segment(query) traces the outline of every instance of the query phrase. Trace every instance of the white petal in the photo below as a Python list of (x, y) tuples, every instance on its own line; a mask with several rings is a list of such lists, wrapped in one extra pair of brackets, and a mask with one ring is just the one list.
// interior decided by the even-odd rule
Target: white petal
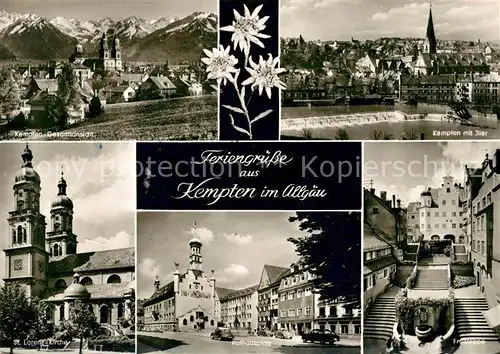
[(242, 16), (234, 9), (233, 10), (233, 14), (235, 18), (236, 21), (240, 20)]
[(254, 10), (251, 15), (251, 17), (257, 17), (259, 13), (263, 6), (262, 4), (260, 5), (254, 9)]
[(256, 44), (260, 47), (263, 48), (265, 47), (263, 43), (258, 39), (255, 37), (251, 36), (250, 39), (250, 41)]
[(270, 87), (266, 87), (266, 92), (269, 99), (271, 99), (271, 89)]
[(259, 66), (264, 66), (265, 64), (265, 62), (262, 56), (259, 56)]
[(252, 68), (256, 69), (258, 68), (258, 64), (255, 63), (252, 59), (252, 57), (249, 57), (249, 63)]
[(219, 30), (224, 31), (234, 32), (235, 31), (235, 27), (231, 25), (228, 26), (220, 27)]
[(210, 65), (212, 62), (212, 60), (208, 58), (201, 58), (201, 61), (206, 65)]
[(254, 83), (255, 81), (253, 77), (251, 77), (247, 79), (242, 82), (242, 85), (248, 85)]
[(246, 5), (245, 3), (244, 6), (244, 16), (246, 17), (250, 17), (251, 15), (251, 14), (247, 6)]
[(269, 16), (265, 16), (263, 17), (256, 23), (256, 27), (260, 27), (264, 25), (270, 17)]
[(264, 34), (260, 33), (256, 33), (258, 34), (255, 34), (255, 36), (260, 38), (265, 39), (271, 38), (271, 36), (269, 35)]
[(259, 90), (259, 95), (262, 95), (263, 90), (263, 86), (261, 85), (260, 84), (258, 88)]
[(213, 54), (212, 56), (212, 52), (206, 49), (203, 49), (203, 51), (207, 56), (208, 58), (212, 58)]

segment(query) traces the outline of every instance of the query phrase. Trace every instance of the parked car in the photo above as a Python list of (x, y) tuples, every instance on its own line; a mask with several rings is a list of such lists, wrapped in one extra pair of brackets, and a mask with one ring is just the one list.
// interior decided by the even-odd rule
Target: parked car
[(287, 339), (292, 339), (293, 336), (292, 333), (289, 332), (285, 330), (283, 330), (275, 332), (275, 336), (276, 338)]
[(212, 333), (211, 333), (210, 337), (212, 340), (227, 341), (233, 341), (234, 337), (234, 336), (231, 331), (227, 328), (218, 328)]
[(326, 329), (315, 329), (311, 331), (311, 332), (303, 334), (302, 337), (303, 342), (319, 342), (323, 344), (329, 343), (330, 344), (334, 344), (336, 340), (337, 341), (339, 340), (339, 336), (331, 331)]
[(274, 332), (270, 330), (264, 329), (259, 329), (257, 332), (257, 336), (269, 337), (273, 337), (274, 336)]

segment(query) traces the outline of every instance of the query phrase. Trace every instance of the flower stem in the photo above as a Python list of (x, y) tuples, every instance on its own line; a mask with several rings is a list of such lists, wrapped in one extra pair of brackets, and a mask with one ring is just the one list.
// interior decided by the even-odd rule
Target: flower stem
[(250, 139), (254, 138), (253, 137), (252, 132), (252, 126), (251, 121), (247, 107), (239, 89), (237, 81), (233, 78), (232, 80), (229, 80), (233, 85), (238, 96), (240, 103), (241, 107), (248, 122), (249, 130), (248, 129)]

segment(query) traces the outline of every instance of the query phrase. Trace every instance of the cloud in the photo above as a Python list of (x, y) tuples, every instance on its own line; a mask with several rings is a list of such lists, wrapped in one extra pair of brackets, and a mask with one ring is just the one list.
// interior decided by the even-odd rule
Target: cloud
[(204, 227), (193, 227), (188, 232), (188, 234), (192, 236), (197, 238), (205, 244), (209, 244), (213, 241), (215, 237), (212, 231)]
[(238, 278), (245, 277), (249, 274), (249, 270), (245, 267), (243, 265), (235, 264), (231, 264), (230, 266), (224, 269), (223, 273), (227, 276), (233, 278)]
[(124, 231), (122, 231), (113, 236), (108, 238), (100, 236), (96, 238), (90, 239), (86, 239), (82, 242), (79, 242), (77, 246), (78, 250), (78, 253), (90, 252), (108, 250), (124, 248), (135, 247), (134, 236), (129, 234)]
[(155, 280), (157, 275), (159, 275), (160, 271), (160, 267), (158, 263), (157, 263), (155, 259), (149, 257), (145, 257), (138, 266), (139, 274), (145, 278), (152, 279), (150, 280)]
[(428, 12), (428, 4), (424, 3), (419, 4), (415, 3), (410, 3), (403, 5), (405, 6), (392, 8), (385, 12), (378, 12), (372, 15), (370, 19), (374, 21), (386, 21), (394, 18), (399, 19), (402, 17), (406, 17), (413, 16), (417, 15), (423, 12)]
[(252, 242), (252, 236), (250, 235), (229, 234), (226, 234), (226, 233), (222, 235), (230, 242), (238, 244), (247, 244), (251, 242)]

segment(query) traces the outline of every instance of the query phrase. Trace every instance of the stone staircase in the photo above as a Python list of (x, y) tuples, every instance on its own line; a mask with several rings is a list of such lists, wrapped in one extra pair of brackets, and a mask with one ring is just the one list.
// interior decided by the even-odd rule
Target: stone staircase
[(419, 268), (419, 266), (418, 270), (414, 290), (445, 290), (449, 289), (448, 273), (446, 269)]
[(457, 334), (461, 340), (478, 341), (489, 341), (494, 342), (500, 340), (498, 336), (488, 325), (482, 313), (484, 311), (488, 310), (488, 304), (484, 298), (457, 298), (455, 301), (455, 322)]
[(363, 338), (368, 338), (386, 340), (392, 335), (392, 331), (395, 320), (395, 301), (394, 297), (386, 296), (382, 295), (376, 299), (364, 321)]

